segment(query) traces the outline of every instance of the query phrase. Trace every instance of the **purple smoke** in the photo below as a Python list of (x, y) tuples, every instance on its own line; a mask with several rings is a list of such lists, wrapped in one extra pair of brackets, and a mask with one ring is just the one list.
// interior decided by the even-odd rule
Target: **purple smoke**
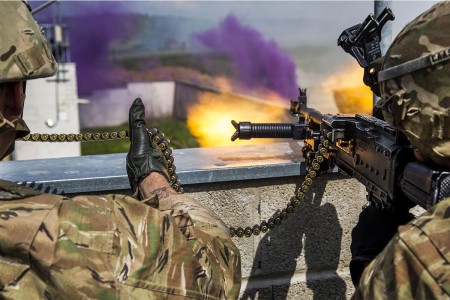
[(289, 99), (293, 99), (297, 97), (296, 68), (295, 64), (287, 54), (281, 50), (275, 42), (265, 40), (261, 34), (253, 28), (243, 25), (234, 15), (230, 15), (221, 22), (217, 28), (193, 35), (205, 46), (215, 51), (223, 53), (230, 57), (234, 62), (236, 66), (238, 79), (251, 88), (264, 87), (276, 92), (281, 96)]
[(126, 36), (126, 30), (127, 16), (110, 13), (105, 13), (97, 14), (97, 13), (76, 17), (71, 23), (69, 20), (69, 35), (71, 43), (71, 52), (72, 60), (77, 63), (78, 77), (77, 77), (80, 94), (89, 94), (92, 90), (108, 86), (108, 82), (110, 81), (111, 73), (115, 67), (109, 56), (109, 43), (113, 40), (118, 40)]
[[(77, 2), (65, 1), (60, 3), (59, 7), (61, 23), (67, 25), (71, 60), (77, 64), (77, 78), (79, 94), (84, 95), (90, 94), (93, 90), (106, 87), (112, 80), (113, 71), (116, 67), (109, 56), (109, 46), (112, 40), (120, 40), (127, 36), (131, 30), (130, 23), (132, 16), (121, 13), (126, 9), (118, 2), (106, 2), (101, 1), (93, 2)], [(48, 8), (44, 13), (39, 13), (36, 17), (40, 23), (54, 23), (56, 6)]]

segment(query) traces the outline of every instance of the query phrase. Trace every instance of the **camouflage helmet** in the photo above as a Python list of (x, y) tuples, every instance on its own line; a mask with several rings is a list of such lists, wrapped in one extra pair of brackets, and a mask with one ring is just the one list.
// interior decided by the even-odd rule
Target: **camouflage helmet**
[(23, 1), (0, 1), (0, 83), (5, 82), (18, 81), (51, 76), (57, 71), (57, 64), (50, 51), (47, 42), (42, 33), (40, 28), (32, 17), (27, 4)]
[(382, 109), (385, 120), (405, 133), (414, 147), (418, 149), (424, 158), (442, 161), (450, 162), (450, 23), (450, 2), (439, 2), (410, 22), (405, 27), (393, 41), (384, 58), (382, 69), (378, 75), (382, 100), (376, 105)]

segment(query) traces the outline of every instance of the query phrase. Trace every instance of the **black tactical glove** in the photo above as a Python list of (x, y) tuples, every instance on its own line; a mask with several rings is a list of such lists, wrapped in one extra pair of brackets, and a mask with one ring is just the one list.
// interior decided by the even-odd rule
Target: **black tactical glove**
[(350, 263), (350, 271), (353, 284), (357, 286), (361, 276), (365, 268), (385, 247), (397, 231), (398, 227), (411, 221), (414, 217), (409, 211), (404, 209), (395, 211), (385, 211), (378, 209), (372, 205), (369, 205), (360, 213), (358, 222), (352, 231), (352, 238), (351, 247), (352, 259)]
[(145, 108), (141, 99), (137, 98), (130, 107), (129, 114), (129, 133), (131, 145), (126, 160), (126, 166), (131, 188), (134, 194), (137, 193), (139, 182), (152, 172), (158, 172), (164, 175), (170, 183), (167, 163), (159, 147), (152, 140), (148, 132), (144, 118), (145, 118)]

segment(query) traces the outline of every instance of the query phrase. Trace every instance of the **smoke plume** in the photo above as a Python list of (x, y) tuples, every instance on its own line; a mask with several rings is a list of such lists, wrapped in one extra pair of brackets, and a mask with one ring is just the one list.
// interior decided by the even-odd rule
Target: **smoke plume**
[(132, 24), (132, 15), (122, 13), (126, 10), (120, 2), (109, 2), (105, 1), (89, 2), (78, 2), (64, 1), (48, 8), (36, 15), (37, 21), (42, 24), (47, 23), (61, 23), (67, 26), (68, 41), (71, 61), (77, 63), (77, 78), (79, 94), (84, 95), (90, 94), (93, 90), (105, 87), (113, 80), (112, 77), (116, 67), (109, 57), (109, 46), (112, 40), (121, 40), (129, 34)]
[(291, 59), (288, 54), (282, 51), (274, 41), (267, 40), (254, 28), (242, 24), (234, 15), (230, 15), (221, 22), (217, 28), (211, 29), (194, 35), (195, 38), (208, 48), (215, 51), (223, 53), (231, 58), (236, 66), (238, 79), (250, 88), (264, 87), (276, 92), (281, 96), (289, 99), (293, 99), (297, 97), (297, 88), (295, 68), (295, 64)]

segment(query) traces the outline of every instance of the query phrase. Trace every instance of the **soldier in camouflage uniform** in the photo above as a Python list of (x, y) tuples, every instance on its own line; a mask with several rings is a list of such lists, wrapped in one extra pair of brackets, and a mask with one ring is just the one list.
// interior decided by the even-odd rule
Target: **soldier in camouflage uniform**
[[(231, 240), (226, 226), (208, 209), (187, 195), (177, 194), (169, 185), (166, 163), (161, 152), (148, 135), (144, 119), (144, 106), (138, 98), (130, 107), (130, 150), (127, 157), (127, 169), (132, 189), (142, 201), (125, 195), (80, 196), (70, 199), (63, 196), (46, 194), (0, 179), (0, 298), (5, 299), (233, 299), (238, 297), (240, 286), (240, 258), (238, 250)], [(25, 80), (49, 76), (55, 73), (57, 66), (37, 25), (32, 18), (26, 3), (18, 1), (0, 1), (0, 158), (12, 152), (15, 138), (23, 136), (29, 130), (21, 119), (25, 93)]]
[[(417, 151), (418, 159), (450, 170), (450, 2), (439, 2), (408, 24), (395, 39), (385, 55), (382, 71), (378, 73), (382, 97), (379, 103), (385, 119), (405, 133)], [(450, 299), (450, 199), (445, 199), (436, 205), (423, 215), (404, 226), (400, 226), (398, 232), (376, 259), (366, 267), (353, 298), (358, 299)]]

